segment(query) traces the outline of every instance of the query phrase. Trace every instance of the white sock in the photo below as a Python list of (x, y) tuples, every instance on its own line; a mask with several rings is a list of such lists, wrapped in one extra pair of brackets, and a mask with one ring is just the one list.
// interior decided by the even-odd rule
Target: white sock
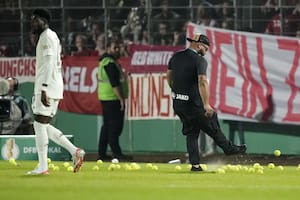
[(63, 133), (59, 130), (53, 126), (49, 124), (47, 127), (47, 129), (48, 137), (53, 141), (59, 145), (63, 147), (68, 150), (71, 155), (74, 155), (76, 151), (77, 147), (73, 145)]
[(44, 171), (48, 170), (47, 156), (48, 154), (48, 141), (47, 128), (48, 124), (43, 124), (36, 121), (33, 122), (36, 138), (35, 137), (37, 152), (38, 152), (39, 168), (40, 170)]

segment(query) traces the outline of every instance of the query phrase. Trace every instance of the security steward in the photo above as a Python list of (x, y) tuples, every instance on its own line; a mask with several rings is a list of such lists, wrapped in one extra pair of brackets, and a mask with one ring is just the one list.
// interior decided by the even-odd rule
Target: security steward
[(208, 64), (204, 56), (207, 52), (210, 46), (210, 42), (207, 36), (202, 34), (196, 34), (191, 38), (187, 38), (190, 44), (189, 48), (176, 52), (169, 61), (167, 75), (168, 84), (172, 90), (173, 108), (175, 112), (179, 117), (183, 125), (182, 132), (186, 137), (186, 143), (189, 156), (189, 161), (192, 166), (191, 171), (203, 171), (199, 164), (200, 164), (200, 160), (198, 144), (198, 139), (200, 131), (201, 130), (205, 132), (212, 137), (218, 146), (221, 147), (226, 155), (246, 153), (246, 145), (237, 146), (233, 144), (228, 140), (226, 138), (220, 128), (218, 120), (217, 114), (209, 103), (209, 86), (206, 73)]
[(125, 101), (128, 96), (128, 85), (127, 78), (121, 67), (117, 61), (120, 56), (120, 48), (117, 41), (108, 41), (107, 46), (107, 51), (100, 59), (98, 71), (98, 98), (101, 102), (103, 114), (103, 122), (100, 134), (98, 150), (98, 158), (102, 160), (109, 160), (113, 158), (107, 155), (107, 148), (109, 144), (113, 155), (113, 157), (122, 161), (127, 161), (132, 159), (132, 156), (127, 156), (123, 154), (119, 143), (119, 138), (122, 132), (124, 121), (125, 105)]

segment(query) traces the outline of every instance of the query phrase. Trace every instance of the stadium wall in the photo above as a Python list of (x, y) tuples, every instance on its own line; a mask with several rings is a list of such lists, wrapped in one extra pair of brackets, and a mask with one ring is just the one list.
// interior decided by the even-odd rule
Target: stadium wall
[[(125, 152), (134, 154), (151, 153), (186, 152), (185, 139), (181, 134), (181, 123), (177, 120), (164, 120), (126, 120), (122, 136), (121, 137), (121, 144)], [(87, 150), (88, 153), (97, 153), (98, 139), (103, 117), (95, 115), (87, 115), (71, 113), (59, 111), (53, 121), (54, 125), (60, 129), (66, 134), (70, 134), (74, 135), (74, 140), (75, 144), (82, 147)], [(245, 132), (245, 140), (248, 147), (248, 153), (263, 154), (272, 154), (275, 149), (280, 149), (283, 154), (300, 154), (300, 150), (299, 146), (300, 142), (300, 132), (298, 136), (287, 135), (288, 128), (287, 130), (278, 134), (259, 132)], [(20, 93), (26, 97), (31, 103), (31, 99), (33, 91), (33, 83), (22, 83), (20, 87)], [(221, 125), (228, 138), (229, 125), (221, 121)], [(257, 131), (261, 125), (257, 122)], [(239, 143), (238, 138), (237, 137), (235, 143)]]

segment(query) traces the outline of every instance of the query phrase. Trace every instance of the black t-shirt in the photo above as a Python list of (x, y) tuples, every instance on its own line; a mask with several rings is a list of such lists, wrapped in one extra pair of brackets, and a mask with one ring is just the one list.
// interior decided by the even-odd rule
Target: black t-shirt
[[(120, 72), (116, 63), (112, 63), (112, 62), (110, 63), (105, 66), (104, 65), (104, 69), (106, 72), (111, 85), (113, 86), (111, 87), (115, 87), (120, 85)], [(115, 58), (111, 55), (107, 53), (105, 53), (100, 59), (100, 61), (106, 57), (110, 57), (115, 60)]]
[(195, 106), (203, 108), (202, 100), (199, 92), (198, 85), (198, 75), (206, 75), (207, 66), (207, 62), (205, 58), (190, 49), (186, 49), (175, 53), (170, 60), (168, 65), (168, 69), (172, 71), (172, 79), (173, 83), (172, 90), (174, 97), (173, 96), (174, 102), (181, 104), (188, 104), (186, 105), (192, 104)]

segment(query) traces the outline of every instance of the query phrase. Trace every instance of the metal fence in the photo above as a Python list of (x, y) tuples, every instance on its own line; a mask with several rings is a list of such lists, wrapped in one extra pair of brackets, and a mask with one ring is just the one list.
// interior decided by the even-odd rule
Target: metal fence
[(300, 0), (209, 0), (205, 1), (201, 0), (42, 0), (0, 0), (0, 56), (32, 56), (35, 52), (34, 44), (35, 38), (30, 32), (30, 18), (32, 11), (36, 8), (46, 8), (50, 11), (52, 18), (50, 25), (58, 34), (61, 39), (63, 46), (64, 54), (72, 54), (77, 51), (77, 36), (81, 38), (88, 48), (99, 50), (111, 38), (115, 38), (121, 40), (125, 45), (129, 42), (143, 44), (166, 45), (184, 45), (185, 39), (186, 23), (190, 21), (195, 23), (228, 29), (291, 36), (300, 36)]

